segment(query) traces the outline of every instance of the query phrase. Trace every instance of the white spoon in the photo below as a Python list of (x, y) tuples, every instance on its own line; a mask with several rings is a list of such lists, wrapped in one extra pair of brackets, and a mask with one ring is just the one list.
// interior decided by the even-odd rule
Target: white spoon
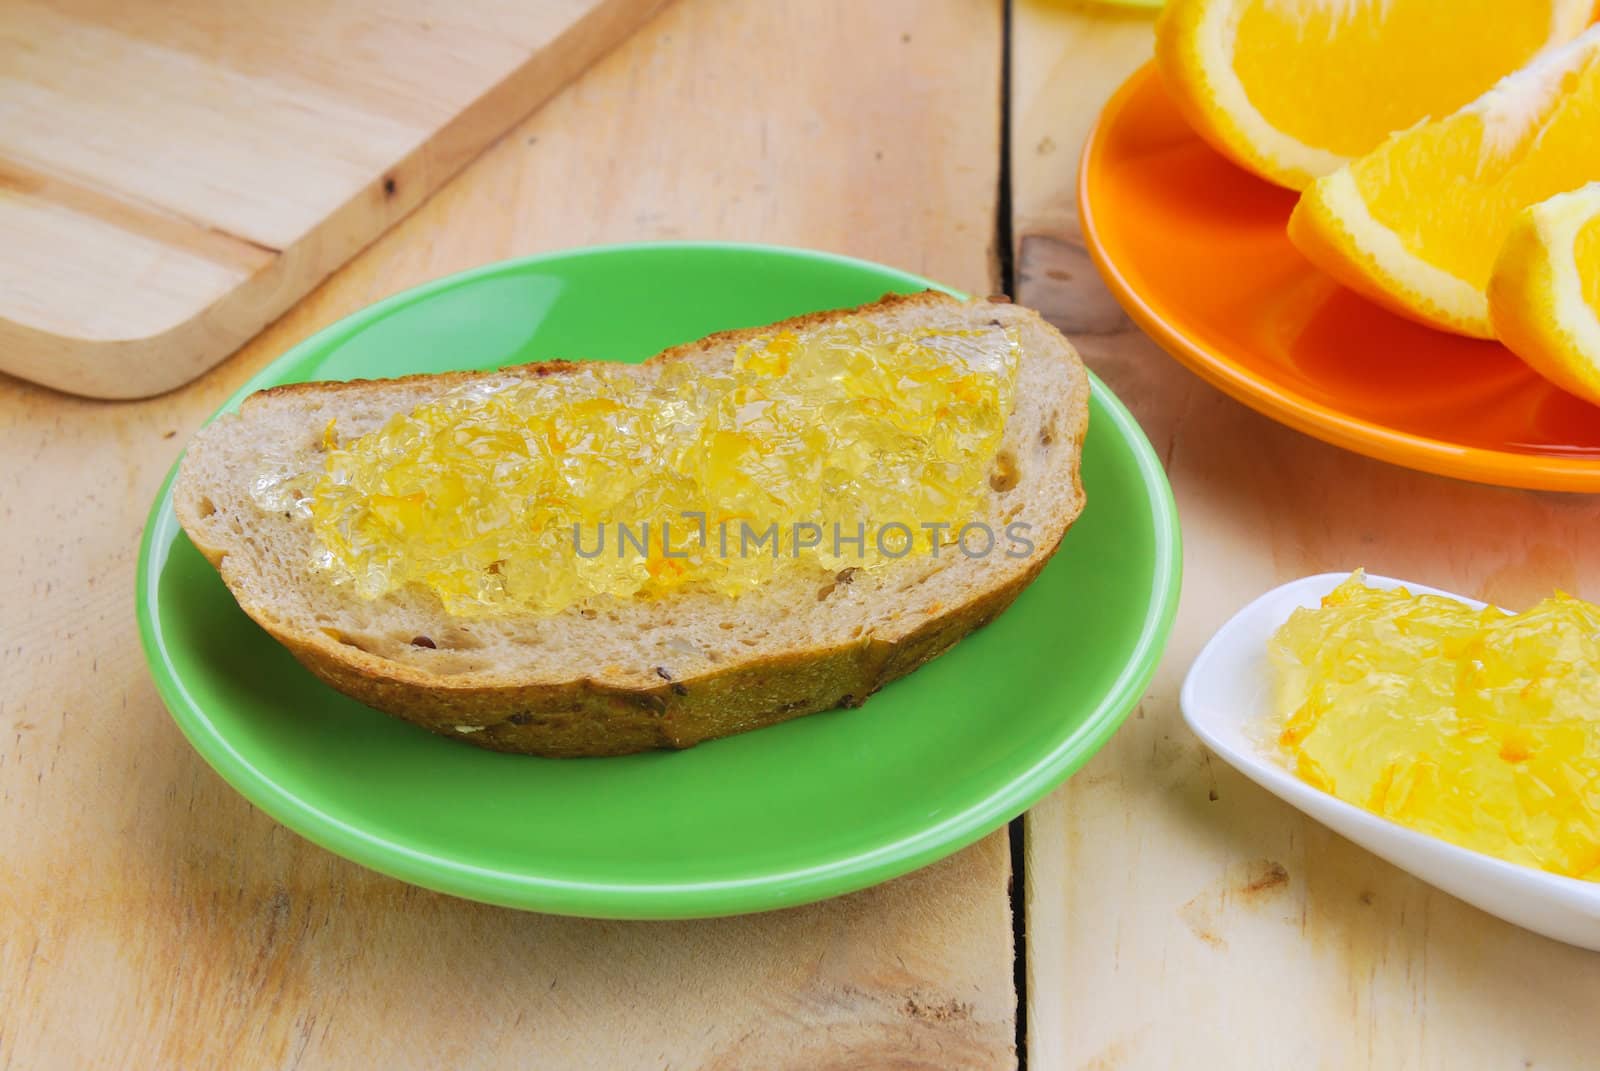
[[(1600, 885), (1514, 864), (1425, 835), (1375, 815), (1306, 784), (1267, 754), (1263, 727), (1272, 714), (1272, 681), (1267, 649), (1269, 639), (1297, 607), (1312, 607), (1347, 578), (1349, 573), (1328, 573), (1296, 580), (1266, 593), (1235, 615), (1205, 646), (1189, 671), (1179, 699), (1187, 724), (1214, 753), (1252, 780), (1330, 828), (1395, 865), (1489, 913), (1546, 936), (1593, 950), (1600, 950)], [(1414, 594), (1436, 594), (1480, 609), (1486, 604), (1422, 585), (1368, 575), (1365, 583), (1380, 590), (1404, 586)]]

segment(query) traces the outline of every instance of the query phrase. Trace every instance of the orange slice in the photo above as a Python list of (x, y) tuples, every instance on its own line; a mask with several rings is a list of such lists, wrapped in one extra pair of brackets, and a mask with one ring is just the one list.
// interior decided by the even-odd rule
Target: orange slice
[(1380, 144), (1390, 134), (1426, 117), (1444, 115), (1477, 97), (1548, 45), (1572, 40), (1595, 15), (1597, 0), (1170, 0), (1158, 22), (1156, 54), (1166, 87), (1191, 125), (1215, 148), (1245, 168), (1277, 184), (1298, 189)]
[(1561, 389), (1600, 405), (1600, 181), (1570, 193), (1558, 195), (1519, 214), (1493, 269), (1488, 290), (1490, 319), (1498, 337), (1530, 366)]
[(1349, 287), (1412, 319), (1460, 334), (1492, 338), (1486, 291), (1491, 268), (1519, 211), (1600, 175), (1600, 29), (1599, 25), (1510, 76), (1457, 113), (1396, 134), (1377, 149), (1317, 181), (1304, 192), (1290, 219), (1289, 237), (1310, 260)]

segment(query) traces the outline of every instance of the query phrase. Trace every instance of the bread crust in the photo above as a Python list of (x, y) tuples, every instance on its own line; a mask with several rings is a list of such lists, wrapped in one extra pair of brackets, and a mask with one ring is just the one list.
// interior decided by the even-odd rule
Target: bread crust
[(465, 737), (474, 744), (495, 750), (558, 757), (618, 755), (653, 749), (681, 748), (834, 708), (859, 706), (886, 684), (920, 667), (999, 615), (1037, 575), (1049, 555), (1039, 554), (1030, 569), (1011, 583), (984, 593), (952, 611), (928, 618), (911, 633), (892, 642), (868, 637), (853, 643), (757, 659), (646, 689), (603, 685), (585, 677), (566, 684), (503, 685), (423, 678), (410, 669), (319, 636), (263, 625), (318, 678), (356, 700), (442, 734)]
[[(870, 633), (845, 643), (740, 660), (677, 680), (658, 667), (659, 684), (631, 688), (583, 676), (565, 681), (515, 681), (480, 672), (444, 677), (356, 648), (321, 630), (295, 626), (232, 581), (225, 562), (231, 548), (209, 540), (196, 512), (197, 493), (183, 493), (182, 473), (174, 500), (181, 525), (228, 585), (243, 610), (317, 677), (351, 698), (430, 730), (494, 750), (554, 757), (609, 756), (663, 748), (681, 748), (834, 708), (858, 706), (886, 684), (913, 671), (1004, 611), (1052, 558), (1061, 540), (1035, 549), (1026, 568), (1002, 583), (933, 614), (890, 641)], [(891, 295), (854, 309), (823, 311), (753, 328), (722, 332), (665, 350), (648, 361), (691, 360), (778, 329), (801, 330), (840, 317), (950, 301), (944, 294)], [(460, 372), (404, 377), (398, 380), (297, 383), (270, 388), (251, 398), (348, 391), (379, 382), (390, 384), (426, 380), (451, 387), (493, 375), (560, 376), (580, 366), (571, 361), (549, 361), (486, 372)], [(1081, 445), (1088, 421), (1087, 391), (1073, 392), (1071, 410), (1061, 414), (1062, 427)], [(1085, 501), (1080, 478), (1081, 450), (1069, 462), (1075, 502)], [(1062, 536), (1076, 519), (1076, 512), (1062, 526)]]

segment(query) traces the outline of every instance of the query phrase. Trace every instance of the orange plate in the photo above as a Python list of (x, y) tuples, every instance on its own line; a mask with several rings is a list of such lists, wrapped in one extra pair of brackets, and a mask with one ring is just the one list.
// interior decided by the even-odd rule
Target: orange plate
[(1331, 281), (1306, 261), (1289, 242), (1284, 229), (1297, 196), (1232, 166), (1190, 131), (1170, 102), (1152, 63), (1134, 74), (1107, 105), (1085, 149), (1078, 192), (1086, 243), (1109, 287), (1132, 318), (1172, 355), (1221, 390), (1274, 419), (1336, 445), (1414, 469), (1489, 483), (1549, 490), (1600, 492), (1600, 410), (1548, 385), (1499, 344), (1451, 336), (1391, 315)]

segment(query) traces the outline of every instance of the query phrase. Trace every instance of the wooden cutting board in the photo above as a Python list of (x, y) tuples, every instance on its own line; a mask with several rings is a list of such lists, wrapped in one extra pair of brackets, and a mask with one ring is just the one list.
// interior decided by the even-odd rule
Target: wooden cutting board
[(0, 370), (74, 393), (107, 398), (138, 398), (174, 388), (214, 366), (416, 205), (482, 149), (643, 22), (664, 0), (453, 0), (449, 4), (378, 0), (7, 0), (0, 4)]

